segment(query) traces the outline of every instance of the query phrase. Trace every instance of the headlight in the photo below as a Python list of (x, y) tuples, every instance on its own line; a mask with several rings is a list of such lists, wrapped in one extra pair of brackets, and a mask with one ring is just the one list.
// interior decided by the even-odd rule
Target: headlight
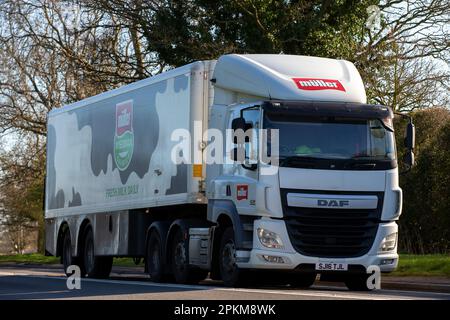
[(281, 249), (283, 248), (283, 244), (281, 239), (278, 234), (277, 234), (273, 232), (262, 228), (258, 228), (257, 230), (257, 234), (260, 241), (263, 246), (270, 248)]
[(397, 237), (398, 233), (396, 232), (386, 236), (382, 241), (379, 250), (381, 252), (385, 252), (394, 250), (396, 246), (397, 241)]

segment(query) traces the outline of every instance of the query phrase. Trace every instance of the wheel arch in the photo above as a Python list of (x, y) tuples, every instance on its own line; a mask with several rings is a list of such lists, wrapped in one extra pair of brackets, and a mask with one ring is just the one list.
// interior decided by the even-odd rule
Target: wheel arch
[(210, 200), (208, 204), (208, 219), (218, 225), (219, 232), (225, 228), (230, 226), (234, 228), (235, 240), (237, 248), (243, 247), (244, 239), (244, 230), (242, 222), (235, 205), (231, 200)]

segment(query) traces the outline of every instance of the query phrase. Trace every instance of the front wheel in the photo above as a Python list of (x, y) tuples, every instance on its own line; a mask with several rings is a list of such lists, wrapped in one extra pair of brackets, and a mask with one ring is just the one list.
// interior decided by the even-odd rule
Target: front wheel
[(308, 288), (314, 284), (316, 277), (316, 273), (308, 273), (304, 274), (297, 274), (292, 277), (290, 281), (291, 286), (298, 288), (302, 288), (304, 289)]
[(90, 278), (108, 278), (112, 268), (113, 258), (109, 256), (95, 256), (93, 232), (91, 228), (89, 228), (86, 233), (84, 242), (83, 261), (85, 274)]
[(234, 231), (232, 227), (228, 227), (224, 232), (222, 236), (220, 247), (219, 256), (219, 264), (221, 277), (226, 287), (235, 287), (243, 284), (243, 271), (237, 266), (236, 261), (236, 249), (235, 242)]
[(368, 279), (370, 275), (368, 274), (362, 274), (358, 275), (354, 275), (350, 276), (346, 279), (345, 278), (345, 283), (348, 289), (354, 291), (369, 291), (373, 290), (373, 288), (369, 288), (368, 285)]

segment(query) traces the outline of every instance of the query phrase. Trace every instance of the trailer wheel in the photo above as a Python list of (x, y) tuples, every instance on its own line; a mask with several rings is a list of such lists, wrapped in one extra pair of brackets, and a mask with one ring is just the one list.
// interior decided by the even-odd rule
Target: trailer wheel
[(184, 239), (182, 230), (178, 229), (175, 233), (172, 243), (172, 260), (171, 262), (173, 274), (177, 283), (186, 284), (194, 284), (200, 281), (205, 279), (208, 273), (207, 271), (199, 269), (189, 266), (189, 253), (188, 242)]
[(61, 258), (65, 274), (68, 276), (72, 275), (67, 272), (68, 267), (73, 264), (72, 250), (70, 233), (67, 229), (64, 234), (62, 252)]
[(316, 273), (307, 273), (305, 274), (297, 274), (293, 275), (289, 282), (290, 282), (291, 286), (298, 288), (308, 288), (314, 284), (316, 277)]
[(147, 248), (147, 254), (146, 258), (147, 262), (148, 273), (150, 277), (151, 281), (158, 282), (162, 282), (164, 279), (164, 274), (162, 266), (163, 256), (161, 241), (159, 233), (153, 231), (150, 236)]
[(224, 232), (222, 236), (220, 247), (219, 256), (219, 261), (220, 273), (225, 286), (230, 287), (235, 287), (243, 284), (242, 278), (243, 274), (243, 271), (239, 269), (236, 263), (236, 251), (235, 244), (234, 231), (232, 227), (228, 227)]
[(109, 256), (95, 256), (94, 243), (93, 233), (91, 228), (88, 229), (85, 235), (83, 255), (83, 262), (85, 273), (89, 278), (105, 278), (109, 277), (112, 267), (113, 258)]
[(360, 274), (356, 275), (352, 275), (347, 277), (344, 282), (348, 289), (354, 291), (370, 291), (374, 289), (370, 289), (367, 285), (367, 281), (370, 275), (366, 274)]

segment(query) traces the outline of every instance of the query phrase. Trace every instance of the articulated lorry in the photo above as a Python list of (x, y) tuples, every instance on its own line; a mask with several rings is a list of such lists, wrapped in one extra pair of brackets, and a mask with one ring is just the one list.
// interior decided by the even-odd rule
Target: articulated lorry
[[(65, 270), (71, 265), (78, 265), (83, 276), (105, 278), (110, 274), (113, 257), (130, 257), (145, 260), (145, 270), (153, 281), (199, 282), (209, 275), (213, 279), (221, 279), (228, 286), (237, 286), (257, 275), (269, 273), (275, 275), (258, 279), (276, 279), (302, 288), (312, 285), (318, 274), (325, 279), (344, 281), (350, 289), (367, 289), (368, 267), (377, 266), (381, 272), (391, 272), (397, 267), (397, 224), (402, 208), (402, 192), (398, 183), (398, 167), (393, 125), (393, 112), (390, 107), (367, 104), (364, 84), (354, 65), (348, 61), (304, 56), (280, 55), (232, 55), (223, 56), (214, 61), (200, 61), (52, 110), (48, 116), (47, 165), (45, 202), (46, 254), (60, 256)], [(408, 165), (413, 164), (414, 126), (409, 122), (404, 143), (408, 150), (405, 160)]]

